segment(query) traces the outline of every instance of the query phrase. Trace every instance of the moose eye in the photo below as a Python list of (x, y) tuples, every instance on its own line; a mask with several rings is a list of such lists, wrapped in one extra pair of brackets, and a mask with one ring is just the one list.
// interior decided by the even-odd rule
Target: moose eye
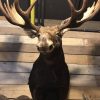
[(63, 36), (59, 33), (57, 33), (56, 35), (57, 37), (61, 37)]
[(37, 37), (40, 37), (40, 34), (38, 32)]
[(58, 39), (62, 37), (58, 34), (60, 33), (56, 34), (56, 38)]
[(57, 36), (56, 34), (55, 39), (57, 43), (60, 39), (60, 36), (58, 35)]

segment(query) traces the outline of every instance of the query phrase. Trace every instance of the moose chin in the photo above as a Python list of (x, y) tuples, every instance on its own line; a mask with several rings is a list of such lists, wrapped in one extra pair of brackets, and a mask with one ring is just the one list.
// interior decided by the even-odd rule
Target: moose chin
[[(70, 77), (68, 67), (65, 61), (64, 54), (62, 46), (62, 40), (63, 34), (69, 31), (73, 30), (73, 28), (78, 27), (84, 23), (85, 22), (93, 18), (95, 15), (100, 9), (100, 0), (94, 0), (92, 7), (88, 7), (90, 8), (86, 10), (88, 0), (83, 0), (83, 2), (82, 7), (78, 10), (76, 10), (74, 5), (72, 2), (72, 0), (67, 0), (70, 8), (71, 8), (71, 17), (68, 18), (63, 21), (62, 21), (60, 25), (51, 26), (37, 26), (32, 24), (29, 17), (30, 17), (30, 13), (35, 4), (36, 1), (34, 0), (33, 4), (25, 11), (24, 11), (20, 8), (19, 1), (20, 0), (15, 0), (13, 4), (14, 5), (9, 5), (9, 0), (7, 0), (7, 2), (3, 4), (2, 4), (1, 0), (0, 1), (0, 9), (6, 18), (10, 23), (21, 27), (27, 31), (27, 30), (31, 32), (29, 33), (28, 31), (27, 34), (31, 39), (33, 35), (38, 38), (37, 49), (38, 50), (40, 54), (36, 61), (34, 62), (33, 67), (30, 74), (29, 79), (29, 86), (30, 90), (33, 100), (64, 100), (68, 98), (69, 91), (70, 87)], [(82, 18), (78, 20), (79, 19), (77, 19), (79, 15), (83, 14)]]

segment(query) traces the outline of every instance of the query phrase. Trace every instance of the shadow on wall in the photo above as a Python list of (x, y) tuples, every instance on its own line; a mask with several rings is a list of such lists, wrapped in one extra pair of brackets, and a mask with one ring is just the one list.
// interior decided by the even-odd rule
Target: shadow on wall
[(92, 63), (94, 66), (92, 70), (95, 72), (95, 78), (97, 86), (100, 86), (100, 43), (96, 43), (91, 53), (92, 56), (93, 54)]
[[(4, 51), (0, 56), (1, 56), (1, 60), (2, 59), (5, 61), (1, 61), (2, 65), (4, 65), (4, 67), (0, 66), (0, 71), (3, 73), (0, 73), (0, 75), (3, 77), (0, 77), (0, 80), (2, 84), (10, 84), (14, 82), (15, 83), (21, 84), (25, 84), (25, 82), (29, 81), (27, 80), (29, 75), (30, 69), (31, 68), (24, 67), (22, 63), (22, 67), (20, 63), (21, 62), (17, 62), (18, 60), (16, 59), (19, 59), (20, 54), (19, 50), (20, 51), (22, 44), (21, 43), (15, 48), (18, 50), (13, 49), (13, 47), (9, 45), (9, 50), (11, 51), (8, 51), (7, 47), (8, 48), (6, 44), (5, 47), (3, 46), (2, 45), (3, 49), (0, 48), (0, 50), (4, 50)], [(10, 39), (9, 37), (7, 41), (13, 40), (12, 37)], [(17, 40), (18, 41), (19, 41), (18, 37)], [(17, 45), (15, 44), (17, 43), (13, 44), (13, 45)], [(14, 61), (15, 62), (12, 61), (13, 59)], [(10, 55), (11, 54), (13, 55)], [(10, 65), (7, 65), (8, 64)], [(6, 82), (8, 83), (5, 83)]]

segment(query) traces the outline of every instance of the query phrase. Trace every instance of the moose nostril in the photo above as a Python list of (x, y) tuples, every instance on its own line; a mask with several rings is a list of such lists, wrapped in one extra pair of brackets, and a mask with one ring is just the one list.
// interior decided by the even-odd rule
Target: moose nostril
[(50, 45), (49, 48), (49, 50), (53, 49), (53, 45)]
[(37, 45), (37, 50), (41, 50), (40, 49)]
[(44, 47), (38, 47), (37, 45), (37, 50), (40, 51), (46, 51), (46, 48)]

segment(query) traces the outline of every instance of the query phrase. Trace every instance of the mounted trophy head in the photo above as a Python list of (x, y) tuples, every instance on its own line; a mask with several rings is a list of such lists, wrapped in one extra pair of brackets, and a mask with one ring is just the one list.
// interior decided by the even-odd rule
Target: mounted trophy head
[[(83, 2), (82, 7), (78, 10), (76, 10), (74, 4), (73, 5), (72, 0), (67, 0), (69, 4), (69, 6), (71, 9), (71, 17), (68, 18), (63, 21), (62, 21), (60, 25), (52, 26), (53, 27), (47, 26), (38, 26), (34, 25), (31, 23), (29, 15), (30, 15), (31, 11), (34, 6), (36, 1), (35, 0), (31, 6), (30, 4), (30, 7), (25, 11), (24, 11), (20, 8), (19, 1), (20, 0), (15, 0), (12, 6), (11, 4), (10, 6), (9, 1), (9, 0), (6, 1), (6, 3), (2, 4), (1, 0), (0, 1), (0, 9), (6, 18), (10, 23), (21, 27), (25, 29), (26, 30), (30, 30), (31, 34), (31, 36), (27, 31), (28, 36), (32, 37), (32, 35), (33, 35), (38, 38), (37, 48), (39, 52), (44, 53), (42, 52), (49, 53), (53, 51), (55, 47), (59, 47), (61, 44), (62, 46), (61, 42), (61, 38), (65, 32), (66, 32), (72, 29), (72, 28), (80, 26), (80, 25), (94, 17), (96, 13), (100, 10), (100, 0), (94, 0), (93, 6), (88, 8), (87, 7), (87, 4), (88, 0), (83, 0)], [(83, 14), (82, 19), (81, 17), (78, 21), (77, 18), (81, 15)], [(87, 10), (86, 11), (86, 7), (87, 9)]]

